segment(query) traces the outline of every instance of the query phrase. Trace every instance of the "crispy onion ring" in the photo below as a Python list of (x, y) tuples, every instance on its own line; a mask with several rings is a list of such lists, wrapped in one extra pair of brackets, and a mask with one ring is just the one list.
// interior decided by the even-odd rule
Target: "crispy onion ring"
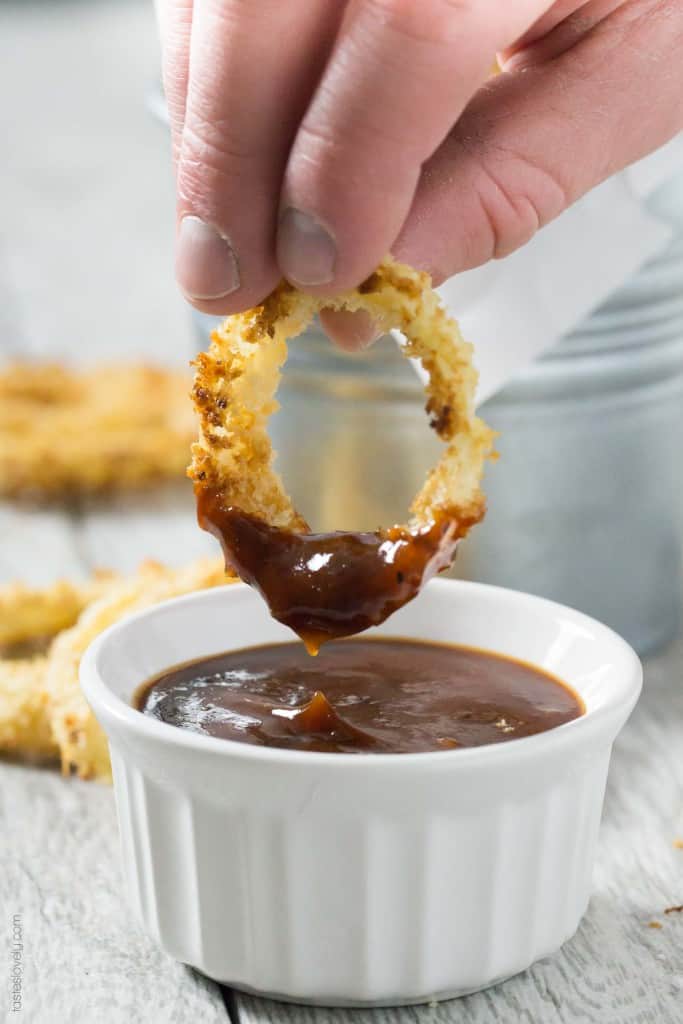
[(50, 760), (57, 757), (59, 750), (50, 724), (45, 683), (49, 648), (56, 635), (74, 624), (85, 607), (103, 595), (115, 583), (113, 574), (101, 571), (82, 584), (63, 579), (48, 587), (30, 587), (18, 582), (0, 586), (0, 753), (37, 760)]
[(62, 579), (47, 587), (30, 587), (19, 582), (10, 583), (0, 587), (0, 656), (22, 645), (38, 647), (62, 630), (74, 624), (82, 610), (108, 590), (115, 575), (101, 569), (90, 579), (82, 583)]
[(107, 739), (80, 689), (79, 676), (80, 661), (86, 649), (99, 633), (132, 612), (183, 594), (231, 582), (218, 558), (203, 558), (179, 568), (168, 568), (153, 561), (145, 562), (133, 576), (120, 579), (98, 600), (88, 606), (73, 627), (60, 633), (52, 644), (46, 666), (44, 685), (52, 734), (58, 745), (63, 774), (77, 774), (80, 778), (109, 781), (111, 772)]
[[(197, 357), (193, 399), (199, 418), (199, 439), (193, 446), (189, 474), (195, 482), (202, 525), (221, 536), (227, 560), (268, 598), (272, 613), (307, 638), (301, 615), (287, 616), (269, 591), (272, 584), (235, 552), (259, 541), (262, 561), (272, 553), (259, 524), (287, 535), (288, 543), (311, 534), (307, 523), (296, 509), (273, 465), (274, 455), (267, 430), (269, 416), (278, 408), (275, 396), (289, 340), (302, 333), (322, 308), (368, 312), (382, 331), (398, 329), (405, 338), (404, 355), (419, 358), (429, 377), (426, 392), (430, 424), (447, 447), (412, 503), (410, 522), (366, 535), (336, 534), (327, 536), (376, 538), (375, 552), (394, 544), (424, 548), (419, 566), (405, 564), (412, 575), (408, 595), (396, 594), (363, 625), (365, 616), (354, 616), (340, 608), (352, 587), (364, 586), (374, 576), (368, 555), (366, 573), (348, 573), (348, 561), (336, 565), (336, 589), (317, 610), (310, 625), (311, 649), (330, 636), (348, 635), (381, 620), (415, 594), (426, 577), (446, 567), (452, 560), (455, 544), (486, 512), (480, 485), (485, 459), (492, 453), (493, 433), (473, 412), (477, 375), (472, 363), (472, 347), (462, 337), (455, 321), (447, 316), (427, 276), (388, 258), (359, 288), (330, 299), (314, 298), (283, 283), (258, 307), (227, 319), (213, 334), (209, 350)], [(250, 532), (247, 539), (241, 521), (239, 538), (232, 527), (229, 540), (216, 519), (236, 511), (246, 519)], [(392, 565), (401, 561), (393, 550)], [(403, 584), (404, 571), (396, 574)]]
[[(219, 558), (202, 559), (180, 568), (168, 568), (153, 561), (144, 562), (135, 574), (124, 578), (101, 572), (84, 584), (61, 581), (48, 588), (31, 588), (15, 583), (0, 589), (0, 754), (34, 760), (61, 760), (63, 772), (87, 779), (110, 780), (110, 765), (107, 738), (93, 715), (81, 691), (78, 676), (81, 657), (88, 645), (101, 631), (130, 612), (191, 591), (217, 586), (230, 581)], [(30, 651), (35, 640), (38, 653)]]
[(33, 761), (55, 760), (58, 756), (58, 747), (51, 730), (44, 687), (47, 658), (43, 656), (10, 660), (0, 659), (0, 753)]
[(0, 495), (46, 502), (67, 497), (141, 489), (182, 477), (193, 432), (192, 414), (187, 400), (188, 374), (146, 365), (112, 365), (79, 371), (47, 363), (26, 363), (7, 366), (0, 371)]

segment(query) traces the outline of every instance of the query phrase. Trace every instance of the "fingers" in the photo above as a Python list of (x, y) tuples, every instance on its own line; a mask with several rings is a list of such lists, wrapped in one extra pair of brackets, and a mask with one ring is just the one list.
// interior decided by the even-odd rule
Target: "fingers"
[(319, 317), (322, 326), (329, 337), (333, 341), (341, 348), (349, 352), (357, 352), (367, 347), (380, 336), (373, 320), (365, 311), (351, 312), (344, 310), (323, 310)]
[(591, 188), (620, 169), (658, 147), (683, 128), (683, 69), (678, 58), (683, 40), (683, 12), (656, 0), (636, 0), (622, 5), (587, 32), (578, 43), (548, 63), (534, 66), (529, 57), (525, 69), (502, 75), (479, 91), (449, 138), (426, 165), (413, 207), (393, 250), (395, 257), (430, 271), (438, 283), (453, 274), (510, 253), (530, 239), (537, 230)]
[(502, 66), (507, 70), (536, 65), (558, 56), (576, 43), (612, 12), (624, 4), (625, 0), (557, 0), (539, 20), (521, 37), (498, 56)]
[[(321, 0), (260, 0), (259, 4), (238, 0), (195, 0), (189, 59), (189, 75), (177, 175), (178, 203), (177, 279), (183, 291), (195, 306), (207, 312), (225, 314), (257, 304), (274, 287), (280, 276), (274, 253), (278, 198), (287, 155), (296, 130), (331, 47), (343, 5)], [(178, 122), (181, 105), (174, 114)]]
[(171, 136), (173, 162), (176, 167), (179, 154), (185, 114), (185, 105), (189, 73), (189, 61), (193, 6), (193, 0), (155, 0), (162, 53), (162, 77), (168, 113)]
[(495, 0), (426, 0), (353, 0), (345, 17), (334, 51), (298, 132), (285, 174), (278, 239), (278, 260), (283, 272), (293, 283), (322, 294), (357, 285), (390, 249), (410, 208), (422, 166), (446, 136), (476, 87), (486, 79), (494, 53), (526, 30), (547, 6), (547, 0), (523, 0), (503, 5)]

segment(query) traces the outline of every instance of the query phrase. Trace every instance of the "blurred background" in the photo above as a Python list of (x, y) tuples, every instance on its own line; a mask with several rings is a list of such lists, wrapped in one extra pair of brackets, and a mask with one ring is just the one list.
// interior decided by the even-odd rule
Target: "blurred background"
[(2, 136), (0, 250), (0, 322), (2, 354), (90, 360), (152, 357), (185, 363), (191, 354), (186, 306), (174, 287), (172, 262), (173, 197), (169, 150), (165, 133), (150, 115), (145, 102), (158, 78), (159, 55), (152, 3), (147, 0), (4, 0), (0, 5), (0, 62), (3, 86), (0, 120)]
[[(197, 350), (186, 305), (173, 282), (173, 189), (167, 133), (147, 107), (159, 77), (159, 53), (152, 3), (145, 0), (4, 0), (0, 5), (0, 64), (2, 75), (0, 189), (0, 367), (21, 360), (63, 362), (71, 366), (95, 366), (104, 362), (143, 362), (184, 369)], [(176, 565), (215, 548), (195, 525), (190, 483), (180, 478), (176, 486), (98, 498), (66, 493), (57, 500), (0, 501), (0, 581), (48, 582), (59, 576), (87, 576), (95, 565), (130, 571), (148, 556)], [(13, 443), (0, 433), (0, 461)]]

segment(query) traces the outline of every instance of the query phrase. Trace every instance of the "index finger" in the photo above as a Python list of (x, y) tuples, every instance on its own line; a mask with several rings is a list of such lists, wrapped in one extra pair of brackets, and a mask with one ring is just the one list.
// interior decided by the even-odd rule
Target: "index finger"
[(177, 278), (182, 289), (195, 306), (209, 313), (231, 313), (257, 304), (277, 283), (279, 274), (273, 253), (279, 192), (290, 144), (332, 44), (341, 13), (340, 6), (325, 0), (261, 0), (257, 3), (233, 0), (194, 0), (187, 93), (177, 174), (178, 210)]
[(364, 279), (390, 250), (409, 211), (422, 166), (447, 135), (474, 91), (487, 78), (494, 54), (523, 33), (550, 6), (546, 0), (518, 0), (513, 4), (502, 4), (497, 0), (424, 0), (418, 5), (412, 0), (352, 0), (330, 60), (296, 136), (285, 174), (278, 239), (278, 258), (281, 270), (293, 283), (323, 295), (355, 286)]

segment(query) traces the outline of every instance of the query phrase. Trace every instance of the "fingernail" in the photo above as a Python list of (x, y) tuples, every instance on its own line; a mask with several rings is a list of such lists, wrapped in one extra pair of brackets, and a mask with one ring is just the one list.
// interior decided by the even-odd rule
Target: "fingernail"
[(293, 283), (304, 286), (320, 285), (332, 282), (337, 256), (336, 244), (330, 234), (311, 216), (293, 208), (288, 208), (281, 217), (277, 242), (277, 253), (279, 266), (285, 276)]
[(180, 223), (177, 241), (176, 276), (181, 289), (188, 298), (207, 300), (217, 299), (228, 295), (239, 288), (240, 280), (237, 259), (229, 241), (214, 228), (196, 216), (186, 215)]

